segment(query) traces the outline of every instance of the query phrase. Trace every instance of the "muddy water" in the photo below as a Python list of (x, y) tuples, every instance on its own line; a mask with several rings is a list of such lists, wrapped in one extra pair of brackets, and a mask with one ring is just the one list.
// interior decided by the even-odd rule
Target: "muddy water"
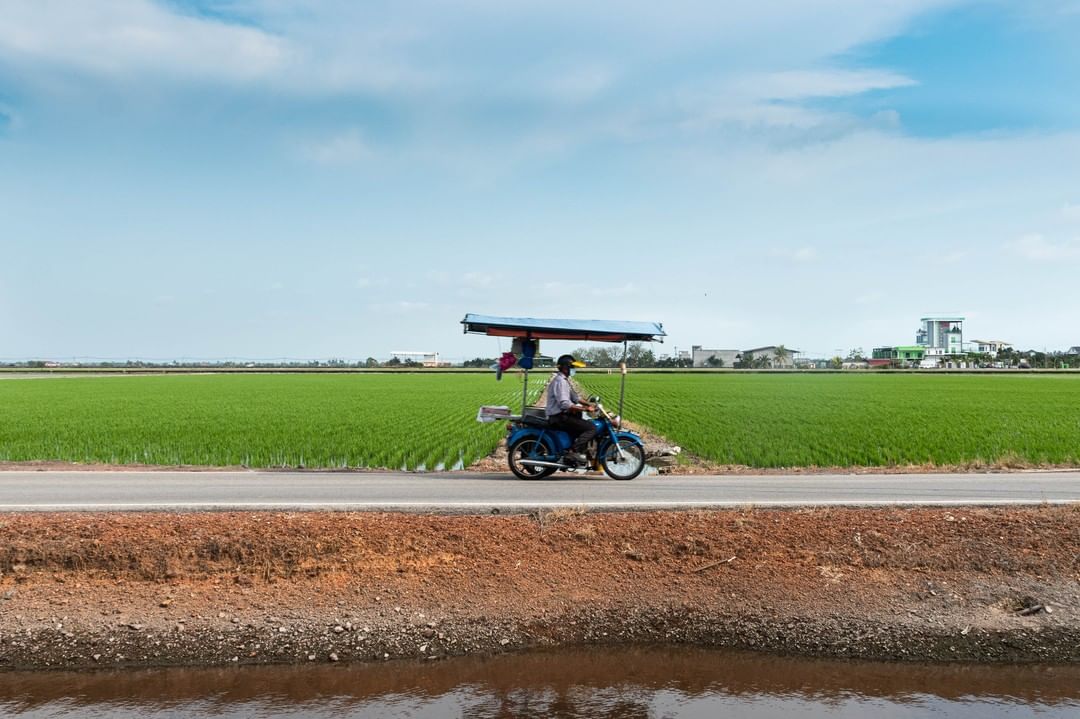
[(886, 719), (909, 717), (1080, 717), (1080, 667), (909, 665), (806, 660), (686, 648), (566, 651), (421, 663), (392, 662), (376, 665), (135, 670), (82, 673), (0, 673), (0, 715), (28, 717), (349, 717), (604, 717), (614, 719), (646, 717), (871, 717)]

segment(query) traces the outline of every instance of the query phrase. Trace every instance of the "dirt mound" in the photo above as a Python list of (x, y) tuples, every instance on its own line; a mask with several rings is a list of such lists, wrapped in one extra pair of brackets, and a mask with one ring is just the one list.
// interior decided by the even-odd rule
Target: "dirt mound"
[(886, 658), (1080, 660), (1080, 509), (1075, 506), (1021, 509), (852, 509), (600, 514), (562, 510), (525, 516), (430, 516), (338, 513), (118, 514), (7, 515), (0, 520), (0, 666), (17, 666), (307, 661), (309, 657), (349, 659), (444, 655), (566, 643), (680, 641), (816, 654)]

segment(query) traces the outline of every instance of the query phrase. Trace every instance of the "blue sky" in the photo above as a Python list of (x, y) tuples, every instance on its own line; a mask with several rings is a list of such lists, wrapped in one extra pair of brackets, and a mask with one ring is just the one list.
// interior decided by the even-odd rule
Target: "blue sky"
[(965, 314), (968, 338), (1002, 339), (1040, 350), (1080, 345), (1080, 109), (1080, 1), (998, 2), (807, 0), (799, 3), (503, 2), (355, 2), (344, 0), (95, 0), (4, 0), (0, 20), (0, 357), (226, 358), (381, 357), (396, 349), (437, 350), (452, 358), (494, 354), (497, 340), (459, 334), (465, 312), (663, 321), (673, 346), (747, 347), (781, 343), (815, 354), (912, 341), (919, 317), (936, 312)]

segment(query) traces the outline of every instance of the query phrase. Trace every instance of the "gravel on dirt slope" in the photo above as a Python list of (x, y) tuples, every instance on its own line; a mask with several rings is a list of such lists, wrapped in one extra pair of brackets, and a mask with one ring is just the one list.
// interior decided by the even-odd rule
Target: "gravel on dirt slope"
[(839, 509), (601, 514), (567, 510), (515, 516), (435, 516), (361, 513), (31, 514), (0, 516), (0, 667), (15, 668), (384, 660), (514, 650), (553, 645), (677, 642), (812, 655), (919, 660), (1022, 661), (1080, 661), (1080, 506), (1010, 509)]

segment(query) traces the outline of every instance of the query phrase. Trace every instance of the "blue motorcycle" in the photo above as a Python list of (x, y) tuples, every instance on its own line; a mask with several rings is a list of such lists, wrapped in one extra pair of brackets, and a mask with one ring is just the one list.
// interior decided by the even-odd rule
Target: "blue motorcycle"
[(598, 432), (586, 464), (577, 463), (566, 456), (572, 445), (572, 438), (567, 432), (550, 428), (542, 409), (526, 408), (522, 416), (511, 418), (507, 442), (509, 468), (520, 479), (543, 479), (558, 471), (602, 470), (614, 480), (632, 480), (642, 473), (645, 466), (645, 449), (640, 436), (633, 432), (621, 429), (621, 419), (606, 412), (598, 397), (594, 396), (588, 400), (597, 408), (590, 418)]

